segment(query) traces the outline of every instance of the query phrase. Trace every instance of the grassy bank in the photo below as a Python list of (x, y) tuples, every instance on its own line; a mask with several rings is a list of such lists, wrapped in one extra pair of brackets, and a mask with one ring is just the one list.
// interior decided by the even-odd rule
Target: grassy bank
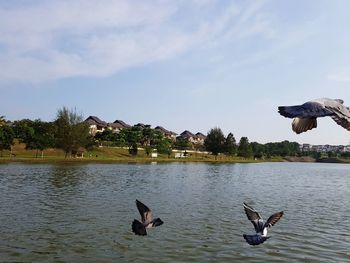
[(142, 149), (139, 150), (137, 156), (130, 155), (127, 149), (120, 148), (100, 147), (90, 151), (86, 151), (83, 158), (65, 158), (65, 155), (63, 151), (58, 149), (48, 149), (44, 151), (43, 157), (41, 157), (41, 151), (37, 152), (36, 150), (26, 150), (24, 144), (17, 143), (12, 147), (12, 151), (3, 151), (3, 157), (0, 157), (0, 163), (16, 162), (37, 163), (139, 163), (162, 162), (200, 162), (223, 163), (246, 163), (268, 161), (283, 161), (283, 158), (274, 158), (263, 160), (244, 159), (244, 158), (221, 155), (216, 157), (207, 153), (197, 152), (189, 153), (189, 156), (184, 158), (176, 158), (173, 153), (169, 158), (167, 155), (159, 154), (157, 158), (152, 158), (146, 155), (145, 151)]

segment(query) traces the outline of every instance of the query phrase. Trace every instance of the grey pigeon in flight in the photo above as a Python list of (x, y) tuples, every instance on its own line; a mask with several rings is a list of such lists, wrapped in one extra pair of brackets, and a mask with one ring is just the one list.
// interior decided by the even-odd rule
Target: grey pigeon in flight
[(274, 225), (283, 215), (283, 211), (275, 213), (269, 217), (267, 221), (265, 222), (262, 218), (258, 212), (257, 212), (251, 207), (245, 203), (243, 203), (244, 209), (247, 216), (254, 226), (256, 233), (257, 234), (251, 235), (242, 234), (247, 243), (251, 245), (258, 245), (263, 243), (269, 238), (271, 238), (267, 236), (267, 228), (268, 228)]
[(279, 106), (278, 111), (282, 116), (290, 118), (294, 118), (292, 125), (292, 130), (298, 134), (302, 133), (317, 127), (317, 118), (320, 117), (330, 116), (337, 124), (350, 131), (350, 109), (343, 105), (343, 100), (339, 99), (320, 98), (315, 100), (309, 101), (301, 105), (289, 106)]
[(146, 228), (149, 228), (159, 226), (163, 224), (163, 221), (159, 218), (153, 219), (153, 215), (151, 209), (150, 209), (144, 204), (138, 200), (136, 200), (136, 205), (141, 216), (141, 222), (135, 219), (132, 223), (132, 231), (137, 235), (147, 235)]

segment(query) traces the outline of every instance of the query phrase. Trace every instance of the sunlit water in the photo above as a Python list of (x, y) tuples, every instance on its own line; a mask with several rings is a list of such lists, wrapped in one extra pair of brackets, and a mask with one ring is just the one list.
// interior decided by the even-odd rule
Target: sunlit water
[[(0, 262), (232, 262), (236, 261), (255, 262), (350, 262), (350, 166), (337, 164), (263, 163), (259, 164), (161, 164), (71, 165), (41, 165), (7, 164), (0, 165)], [(242, 206), (243, 201), (253, 205), (266, 219), (272, 213), (282, 210), (286, 213), (268, 234), (272, 237), (262, 245), (253, 247), (246, 244), (241, 234), (254, 232), (253, 226), (247, 219)], [(131, 232), (131, 221), (140, 217), (135, 205), (136, 198), (142, 201), (153, 209), (155, 216), (159, 216), (165, 223), (160, 227), (149, 230), (146, 237), (136, 236)]]

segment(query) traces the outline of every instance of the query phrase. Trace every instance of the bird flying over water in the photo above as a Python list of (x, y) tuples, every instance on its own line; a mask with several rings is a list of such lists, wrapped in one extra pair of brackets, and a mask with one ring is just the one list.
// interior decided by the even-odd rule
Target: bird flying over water
[(292, 127), (293, 131), (299, 134), (307, 131), (317, 127), (317, 118), (320, 117), (330, 116), (337, 124), (350, 131), (350, 109), (343, 105), (343, 100), (339, 99), (320, 98), (315, 100), (309, 101), (301, 105), (289, 106), (279, 106), (278, 111), (282, 116), (290, 118), (294, 118), (292, 123)]
[(153, 219), (153, 217), (152, 210), (148, 208), (148, 207), (138, 200), (136, 200), (136, 205), (141, 216), (141, 222), (135, 219), (132, 223), (132, 231), (137, 235), (147, 235), (146, 228), (149, 228), (159, 226), (163, 224), (163, 221), (159, 218)]
[(251, 245), (258, 245), (263, 243), (269, 238), (271, 238), (267, 236), (267, 228), (268, 228), (274, 225), (283, 215), (283, 211), (275, 213), (269, 217), (267, 221), (265, 222), (262, 218), (258, 212), (257, 212), (251, 207), (245, 203), (243, 203), (244, 209), (247, 216), (254, 226), (256, 233), (257, 234), (251, 235), (242, 234), (247, 243)]

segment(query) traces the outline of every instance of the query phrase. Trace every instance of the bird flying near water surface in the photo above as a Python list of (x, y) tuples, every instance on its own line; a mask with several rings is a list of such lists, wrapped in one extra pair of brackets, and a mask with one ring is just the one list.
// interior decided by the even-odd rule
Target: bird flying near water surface
[(148, 208), (148, 207), (138, 200), (136, 200), (136, 205), (141, 216), (141, 222), (135, 219), (132, 223), (132, 231), (137, 235), (147, 235), (146, 228), (149, 228), (159, 226), (163, 224), (163, 221), (159, 218), (153, 219), (153, 215), (152, 210)]
[(274, 225), (283, 215), (283, 211), (275, 213), (269, 217), (267, 221), (265, 222), (262, 218), (258, 212), (257, 212), (250, 206), (245, 203), (243, 203), (244, 209), (246, 214), (248, 218), (252, 223), (255, 229), (256, 233), (256, 234), (252, 235), (248, 235), (244, 234), (243, 236), (247, 243), (251, 245), (258, 245), (263, 243), (269, 238), (271, 238), (267, 236), (267, 229)]

